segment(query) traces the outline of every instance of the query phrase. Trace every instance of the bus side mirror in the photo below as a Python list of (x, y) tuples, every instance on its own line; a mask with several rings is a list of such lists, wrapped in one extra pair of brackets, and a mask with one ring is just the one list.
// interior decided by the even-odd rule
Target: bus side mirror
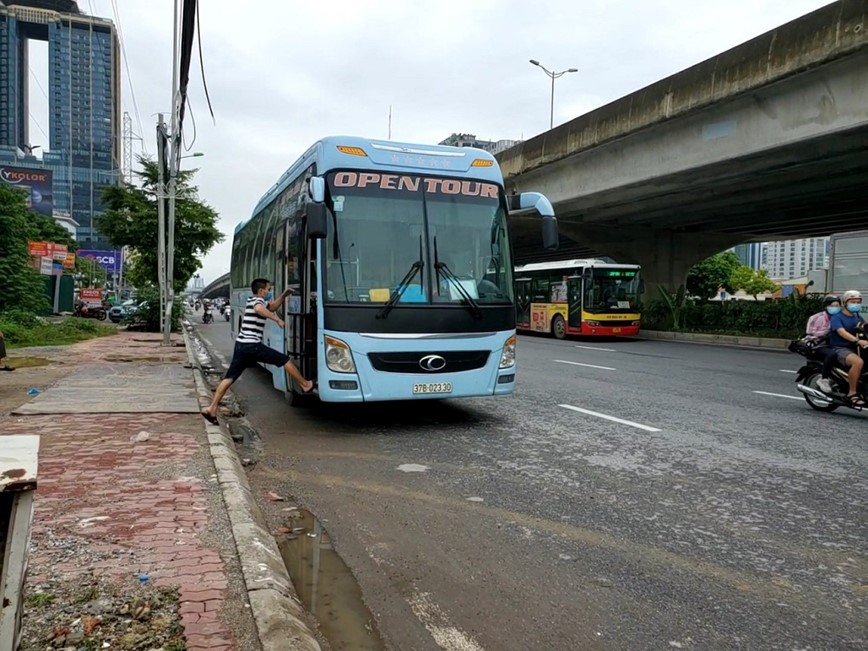
[(324, 203), (325, 199), (325, 181), (322, 177), (314, 176), (309, 179), (309, 190), (312, 201), (318, 203)]
[(559, 232), (556, 218), (552, 217), (544, 217), (542, 221), (542, 236), (543, 248), (548, 251), (556, 251), (559, 247)]
[(324, 239), (327, 235), (327, 214), (326, 205), (321, 202), (311, 202), (306, 205), (306, 215), (307, 235), (310, 240)]
[(516, 195), (508, 196), (510, 211), (519, 212), (534, 210), (542, 219), (542, 240), (544, 249), (553, 251), (559, 249), (559, 234), (557, 222), (552, 204), (543, 194), (535, 192), (527, 192)]

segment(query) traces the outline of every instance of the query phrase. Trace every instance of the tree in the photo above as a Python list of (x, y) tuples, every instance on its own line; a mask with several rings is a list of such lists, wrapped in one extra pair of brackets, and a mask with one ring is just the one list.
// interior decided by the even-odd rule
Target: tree
[(755, 270), (745, 265), (739, 265), (741, 266), (734, 270), (729, 283), (733, 290), (743, 290), (749, 295), (753, 296), (755, 300), (758, 295), (763, 293), (776, 291), (778, 287), (774, 282), (769, 279), (767, 270)]
[[(157, 189), (159, 173), (157, 162), (140, 156), (139, 162), (143, 169), (137, 174), (142, 181), (142, 187), (124, 186), (108, 186), (103, 193), (104, 214), (97, 218), (97, 228), (117, 247), (128, 246), (133, 250), (128, 278), (134, 286), (141, 288), (158, 284), (158, 224)], [(172, 283), (176, 292), (182, 291), (200, 266), (200, 257), (225, 238), (216, 225), (219, 216), (216, 211), (198, 198), (198, 190), (191, 183), (195, 170), (180, 171), (177, 181), (175, 220), (175, 251)]]
[(730, 250), (712, 256), (695, 265), (689, 270), (686, 283), (687, 290), (692, 295), (697, 296), (703, 300), (707, 300), (715, 296), (721, 288), (731, 292), (730, 280), (735, 270), (739, 268), (742, 264), (736, 254)]
[(28, 248), (28, 240), (36, 239), (41, 232), (36, 224), (40, 224), (40, 219), (48, 219), (27, 209), (24, 193), (0, 182), (0, 277), (3, 281), (3, 290), (0, 294), (0, 312), (18, 308), (41, 313), (48, 305), (43, 281), (38, 270), (31, 266), (32, 260)]

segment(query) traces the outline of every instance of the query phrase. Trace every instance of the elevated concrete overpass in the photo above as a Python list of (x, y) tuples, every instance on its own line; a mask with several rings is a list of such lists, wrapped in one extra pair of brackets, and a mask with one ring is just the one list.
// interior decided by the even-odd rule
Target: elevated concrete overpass
[(519, 220), (515, 228), (517, 262), (603, 255), (643, 265), (647, 292), (657, 284), (676, 286), (683, 281), (690, 266), (709, 255), (741, 242), (819, 235), (865, 227), (868, 205), (868, 1), (840, 0), (525, 142), (497, 155), (510, 191), (541, 191), (555, 204), (562, 233), (562, 249), (552, 254), (542, 251), (535, 221)]
[(204, 287), (200, 294), (201, 298), (209, 299), (220, 298), (229, 298), (230, 292), (229, 273), (225, 273)]

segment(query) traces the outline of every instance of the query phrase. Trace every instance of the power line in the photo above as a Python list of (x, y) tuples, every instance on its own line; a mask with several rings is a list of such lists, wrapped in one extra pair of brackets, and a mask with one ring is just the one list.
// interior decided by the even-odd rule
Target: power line
[[(127, 74), (127, 79), (130, 89), (131, 96), (139, 132), (143, 134), (144, 130), (141, 121), (128, 60), (126, 53), (120, 14), (116, 0), (111, 0), (115, 20), (117, 27), (122, 57)], [(143, 138), (142, 145), (146, 157), (149, 154), (145, 140)]]

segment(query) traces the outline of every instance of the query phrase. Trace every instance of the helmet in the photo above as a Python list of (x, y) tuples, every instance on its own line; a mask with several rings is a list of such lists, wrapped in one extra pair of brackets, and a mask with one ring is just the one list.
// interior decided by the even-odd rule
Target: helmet
[(840, 301), (839, 297), (835, 295), (829, 294), (824, 297), (823, 304), (827, 306), (831, 304), (836, 302), (840, 302)]
[(861, 293), (856, 290), (847, 290), (842, 296), (842, 302), (847, 303), (848, 301), (856, 299), (861, 300), (862, 298)]

